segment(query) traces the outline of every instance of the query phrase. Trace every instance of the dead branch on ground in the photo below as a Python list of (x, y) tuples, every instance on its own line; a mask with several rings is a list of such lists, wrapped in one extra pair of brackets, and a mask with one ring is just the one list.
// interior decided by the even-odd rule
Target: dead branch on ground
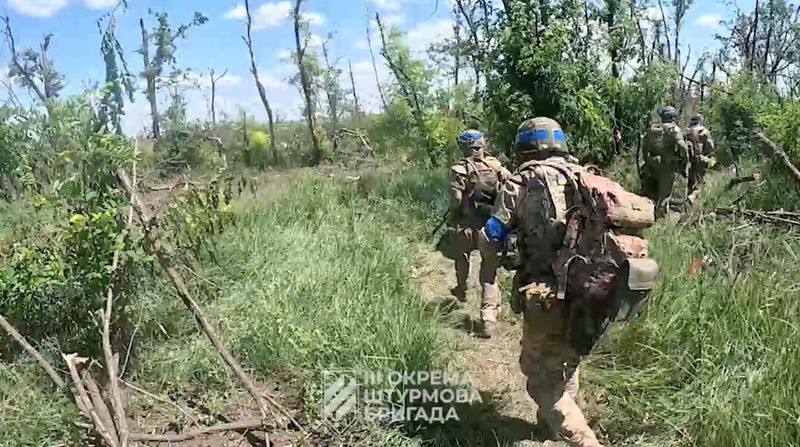
[(736, 177), (730, 180), (730, 182), (726, 185), (725, 189), (730, 190), (737, 185), (744, 183), (756, 181), (760, 180), (760, 173), (755, 173), (748, 176)]
[(764, 146), (769, 149), (772, 155), (776, 156), (789, 171), (797, 182), (800, 183), (800, 170), (797, 169), (791, 161), (789, 157), (784, 151), (768, 138), (759, 130), (754, 130), (753, 135), (757, 142), (761, 143)]
[(790, 212), (782, 210), (775, 210), (769, 211), (738, 208), (718, 208), (714, 210), (714, 214), (727, 217), (737, 218), (750, 220), (757, 223), (769, 224), (773, 225), (800, 229), (800, 213), (796, 212)]

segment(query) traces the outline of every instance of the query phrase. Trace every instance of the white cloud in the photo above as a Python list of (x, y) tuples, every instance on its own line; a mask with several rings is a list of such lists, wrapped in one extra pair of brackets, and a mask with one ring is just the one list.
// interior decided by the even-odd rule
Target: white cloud
[[(285, 1), (274, 3), (266, 3), (260, 6), (251, 12), (253, 23), (253, 28), (256, 30), (278, 27), (289, 18), (292, 7), (290, 2)], [(241, 20), (246, 19), (246, 9), (243, 4), (239, 4), (234, 8), (223, 15), (223, 18)]]
[(52, 16), (67, 5), (68, 0), (8, 0), (8, 5), (15, 11), (21, 14), (30, 16), (43, 18)]
[(396, 11), (401, 9), (401, 0), (367, 0), (368, 2), (373, 4), (380, 9), (388, 11)]
[(279, 51), (278, 56), (280, 60), (291, 60), (293, 56), (292, 50), (288, 49), (283, 49)]
[(322, 46), (323, 40), (319, 35), (313, 34), (309, 37), (308, 44), (309, 48), (321, 48)]
[(420, 52), (424, 52), (433, 43), (442, 41), (449, 38), (453, 37), (453, 22), (449, 19), (441, 19), (431, 22), (424, 22), (408, 31), (408, 38), (410, 47), (413, 51)]
[(707, 14), (704, 14), (698, 17), (694, 22), (695, 24), (703, 27), (716, 28), (720, 26), (720, 22), (722, 18), (721, 14), (717, 13), (711, 13)]
[(313, 26), (317, 26), (322, 25), (326, 23), (326, 18), (322, 14), (314, 12), (307, 12), (302, 14), (308, 20), (309, 24)]
[[(186, 72), (179, 84), (186, 87), (194, 87), (211, 88), (211, 80), (210, 75), (206, 73)], [(222, 88), (237, 85), (242, 82), (242, 77), (237, 75), (227, 74), (218, 80), (217, 81), (217, 87)]]
[[(288, 1), (282, 1), (280, 2), (263, 4), (251, 12), (253, 23), (253, 29), (258, 30), (278, 27), (290, 19), (292, 11), (292, 4)], [(246, 9), (244, 4), (237, 4), (237, 6), (223, 15), (223, 18), (227, 19), (242, 20), (246, 19)], [(326, 18), (322, 14), (315, 12), (306, 12), (302, 14), (309, 22), (313, 26), (318, 26), (326, 23)]]
[(399, 26), (406, 22), (406, 16), (403, 14), (390, 14), (385, 16), (381, 19), (385, 24), (390, 25), (394, 25)]
[(235, 8), (229, 11), (223, 15), (223, 18), (228, 19), (242, 20), (246, 19), (246, 8), (244, 4), (237, 4)]
[(110, 8), (116, 5), (119, 0), (83, 0), (84, 5), (92, 9), (101, 9)]
[(369, 44), (367, 40), (368, 39), (362, 38), (357, 40), (353, 43), (353, 48), (357, 50), (368, 50), (369, 48)]

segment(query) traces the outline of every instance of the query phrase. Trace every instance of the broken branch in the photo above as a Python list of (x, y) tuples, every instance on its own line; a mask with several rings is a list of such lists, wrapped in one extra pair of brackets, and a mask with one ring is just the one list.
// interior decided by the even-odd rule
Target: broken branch
[(798, 183), (800, 183), (800, 170), (797, 169), (791, 161), (787, 154), (773, 142), (769, 139), (759, 130), (754, 130), (753, 134), (756, 139), (770, 150), (772, 154), (779, 158), (783, 165), (787, 168)]
[(0, 316), (0, 327), (12, 338), (30, 355), (37, 361), (58, 388), (63, 389), (67, 388), (64, 382), (50, 363), (31, 345), (27, 341), (1, 314)]
[(247, 420), (217, 425), (180, 434), (170, 435), (161, 435), (137, 433), (133, 433), (129, 436), (132, 441), (169, 442), (177, 442), (186, 441), (200, 436), (227, 431), (238, 431), (252, 429), (256, 429), (262, 426), (263, 421), (255, 419)]

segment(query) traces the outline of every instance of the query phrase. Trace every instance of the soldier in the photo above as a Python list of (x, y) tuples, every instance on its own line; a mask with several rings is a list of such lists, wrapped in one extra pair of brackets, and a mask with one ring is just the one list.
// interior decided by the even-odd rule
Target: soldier
[(672, 107), (666, 106), (659, 111), (661, 122), (652, 124), (644, 141), (643, 150), (644, 165), (642, 169), (642, 194), (652, 199), (656, 203), (657, 217), (666, 214), (673, 191), (674, 183), (674, 175), (676, 171), (688, 179), (689, 164), (688, 148), (678, 123), (678, 112)]
[[(478, 248), (478, 234), (490, 214), (497, 192), (499, 184), (510, 176), (509, 171), (504, 168), (499, 160), (485, 154), (486, 141), (482, 133), (476, 130), (467, 130), (458, 135), (457, 142), (465, 157), (451, 167), (451, 220), (456, 230), (455, 264), (457, 284), (450, 292), (461, 302), (465, 302), (470, 263), (469, 259), (472, 252)], [(501, 302), (499, 289), (496, 283), (496, 273), (498, 266), (497, 252), (481, 251), (480, 279), (482, 291), (481, 319), (483, 323), (484, 335), (490, 336), (496, 323)]]
[(694, 114), (690, 120), (690, 126), (688, 134), (688, 139), (691, 144), (690, 151), (691, 159), (688, 182), (688, 189), (691, 199), (695, 200), (699, 194), (698, 188), (704, 177), (707, 169), (713, 167), (716, 161), (714, 157), (715, 150), (715, 146), (709, 130), (704, 125), (704, 118), (698, 114)]
[[(502, 244), (513, 228), (517, 229), (521, 264), (514, 277), (512, 295), (512, 310), (524, 313), (524, 325), (521, 345), (520, 366), (527, 379), (527, 391), (539, 407), (537, 418), (541, 427), (558, 432), (571, 446), (588, 447), (602, 447), (576, 402), (580, 356), (570, 342), (567, 327), (569, 316), (568, 300), (558, 300), (535, 302), (522, 296), (526, 288), (553, 285), (556, 281), (552, 266), (564, 236), (563, 220), (567, 206), (568, 179), (564, 173), (581, 171), (582, 167), (570, 161), (564, 134), (558, 123), (550, 118), (538, 117), (524, 122), (518, 129), (515, 146), (520, 165), (511, 178), (503, 184), (490, 217), (481, 233), (482, 243)], [(546, 191), (559, 191), (555, 195)]]

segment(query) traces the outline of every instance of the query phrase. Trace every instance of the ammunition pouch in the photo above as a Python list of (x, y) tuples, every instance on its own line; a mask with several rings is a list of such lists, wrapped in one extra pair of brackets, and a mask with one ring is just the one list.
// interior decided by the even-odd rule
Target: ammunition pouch
[(523, 265), (518, 250), (516, 233), (513, 233), (508, 236), (504, 242), (499, 260), (499, 264), (504, 268), (509, 271), (518, 269)]
[(659, 268), (655, 260), (648, 258), (629, 258), (621, 267), (614, 286), (610, 295), (609, 312), (608, 314), (614, 322), (622, 322), (629, 321), (637, 316), (639, 312), (645, 308), (648, 302), (649, 294), (655, 283)]
[(631, 321), (647, 305), (650, 292), (654, 285), (659, 269), (657, 263), (651, 258), (629, 258), (621, 266), (609, 295), (607, 299), (589, 299), (571, 300), (569, 324), (571, 345), (580, 356), (589, 354), (599, 339), (605, 334), (612, 323)]

